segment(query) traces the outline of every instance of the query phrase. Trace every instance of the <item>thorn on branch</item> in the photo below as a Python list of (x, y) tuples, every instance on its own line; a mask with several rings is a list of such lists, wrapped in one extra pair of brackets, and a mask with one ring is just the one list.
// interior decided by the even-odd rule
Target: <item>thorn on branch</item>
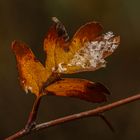
[(97, 115), (104, 121), (112, 132), (115, 132), (115, 130), (113, 126), (110, 121), (109, 121), (105, 115), (101, 114)]

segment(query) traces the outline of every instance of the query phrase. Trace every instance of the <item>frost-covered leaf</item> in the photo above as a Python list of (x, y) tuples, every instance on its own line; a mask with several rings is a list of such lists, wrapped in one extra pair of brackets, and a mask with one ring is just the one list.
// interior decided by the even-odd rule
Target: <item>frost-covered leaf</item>
[(112, 32), (107, 32), (106, 34), (102, 34), (102, 26), (97, 22), (90, 22), (80, 27), (73, 37), (69, 42), (68, 37), (68, 36), (64, 26), (57, 18), (53, 18), (54, 23), (50, 29), (48, 34), (45, 40), (44, 47), (47, 55), (46, 64), (46, 68), (48, 64), (49, 69), (58, 73), (63, 73), (67, 74), (80, 72), (87, 71), (94, 71), (102, 67), (105, 67), (106, 63), (105, 58), (113, 53), (118, 46), (120, 41), (120, 37), (116, 37)]
[(68, 70), (63, 72), (67, 73), (73, 73), (85, 71), (94, 71), (98, 69), (106, 66), (106, 63), (105, 58), (113, 53), (118, 46), (119, 44), (120, 39), (119, 37), (115, 37), (112, 32), (107, 32), (109, 33), (104, 34), (96, 39), (97, 40), (89, 41), (85, 41), (80, 49), (76, 52), (71, 60), (70, 60), (65, 69), (67, 69)]

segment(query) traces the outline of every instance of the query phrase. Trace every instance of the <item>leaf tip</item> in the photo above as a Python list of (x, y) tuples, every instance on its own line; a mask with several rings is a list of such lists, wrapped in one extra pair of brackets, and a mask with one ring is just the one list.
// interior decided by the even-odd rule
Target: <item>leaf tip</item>
[(55, 23), (60, 23), (59, 19), (56, 17), (52, 17), (52, 21)]
[(94, 84), (98, 87), (96, 88), (100, 90), (99, 91), (109, 95), (111, 94), (108, 88), (106, 87), (102, 84), (98, 82), (97, 82)]
[(16, 45), (17, 47), (17, 42), (19, 41), (15, 40), (14, 41), (13, 40), (11, 44), (11, 48), (14, 52)]

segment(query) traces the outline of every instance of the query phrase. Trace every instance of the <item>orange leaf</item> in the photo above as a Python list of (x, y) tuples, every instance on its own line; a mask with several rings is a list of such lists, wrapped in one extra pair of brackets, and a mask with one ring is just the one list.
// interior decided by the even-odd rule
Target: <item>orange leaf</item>
[(66, 96), (73, 97), (81, 99), (92, 102), (94, 102), (94, 103), (106, 101), (106, 94), (109, 94), (109, 92), (103, 85), (99, 83), (95, 83), (87, 80), (70, 78), (64, 78), (66, 79), (62, 79), (50, 85), (45, 89), (46, 93), (46, 94), (51, 93), (53, 95), (62, 96)]
[(76, 73), (84, 71), (94, 71), (102, 67), (105, 67), (106, 62), (104, 58), (112, 54), (114, 51), (118, 46), (120, 41), (120, 37), (115, 37), (112, 32), (110, 32), (101, 35), (102, 30), (102, 26), (98, 23), (93, 21), (86, 24), (81, 27), (80, 28), (76, 33), (71, 41), (67, 41), (67, 33), (64, 26), (63, 25), (58, 19), (54, 18), (53, 22), (55, 22), (53, 25), (50, 29), (44, 44), (45, 51), (47, 55), (46, 64), (52, 70), (58, 73), (66, 73), (64, 74)]
[(63, 51), (67, 51), (67, 46), (66, 42), (68, 39), (69, 38), (66, 30), (64, 26), (57, 18), (54, 17), (52, 18), (54, 22), (52, 26), (50, 28), (46, 37), (45, 36), (44, 45), (44, 50), (46, 54), (46, 60), (45, 64), (47, 69), (50, 71), (52, 71), (57, 68), (57, 64), (56, 63), (57, 59), (56, 57), (57, 53), (60, 54), (61, 54), (61, 52), (56, 50), (57, 46), (62, 47), (63, 47)]
[(16, 56), (17, 61), (17, 65), (19, 73), (20, 81), (21, 85), (26, 92), (28, 92), (28, 90), (37, 95), (40, 93), (43, 85), (45, 83), (49, 76), (49, 74), (45, 68), (35, 57), (32, 51), (28, 48), (26, 44), (23, 43), (18, 41), (14, 41), (12, 44), (12, 49)]
[(100, 23), (94, 21), (92, 22), (87, 23), (79, 28), (75, 34), (72, 41), (75, 42), (77, 41), (75, 40), (80, 40), (81, 42), (88, 41), (93, 41), (94, 40), (101, 35), (103, 29)]

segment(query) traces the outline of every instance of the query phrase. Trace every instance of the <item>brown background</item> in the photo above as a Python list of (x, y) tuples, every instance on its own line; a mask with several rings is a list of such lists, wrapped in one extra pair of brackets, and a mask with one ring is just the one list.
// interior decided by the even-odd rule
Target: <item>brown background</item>
[[(140, 92), (140, 0), (37, 0), (39, 1), (31, 0), (27, 1), (23, 0), (0, 0), (0, 139), (1, 139), (15, 132), (23, 127), (27, 119), (27, 117), (32, 105), (34, 97), (32, 94), (25, 94), (23, 90), (21, 90), (17, 76), (17, 70), (14, 56), (10, 49), (11, 42), (16, 39), (19, 39), (29, 44), (39, 59), (43, 62), (44, 58), (43, 48), (42, 50), (43, 39), (51, 23), (51, 17), (54, 16), (58, 17), (66, 26), (71, 37), (78, 27), (88, 21), (95, 20), (102, 23), (106, 32), (111, 30), (115, 33), (121, 35), (121, 44), (117, 51), (109, 58), (107, 67), (94, 72), (78, 74), (73, 75), (73, 77), (78, 77), (101, 82), (105, 84), (109, 88), (112, 93), (108, 101), (111, 102), (130, 95)], [(127, 140), (140, 140), (140, 102), (136, 102), (105, 113), (107, 117), (111, 120), (117, 132), (112, 133), (104, 123), (103, 121), (98, 118), (90, 118), (76, 121), (47, 129), (25, 137), (20, 140), (46, 140), (78, 140), (76, 139), (85, 140)], [(39, 113), (38, 122), (42, 122), (77, 112), (84, 111), (95, 107), (94, 104), (70, 98), (56, 97), (50, 96), (52, 97), (44, 97), (40, 107)]]

